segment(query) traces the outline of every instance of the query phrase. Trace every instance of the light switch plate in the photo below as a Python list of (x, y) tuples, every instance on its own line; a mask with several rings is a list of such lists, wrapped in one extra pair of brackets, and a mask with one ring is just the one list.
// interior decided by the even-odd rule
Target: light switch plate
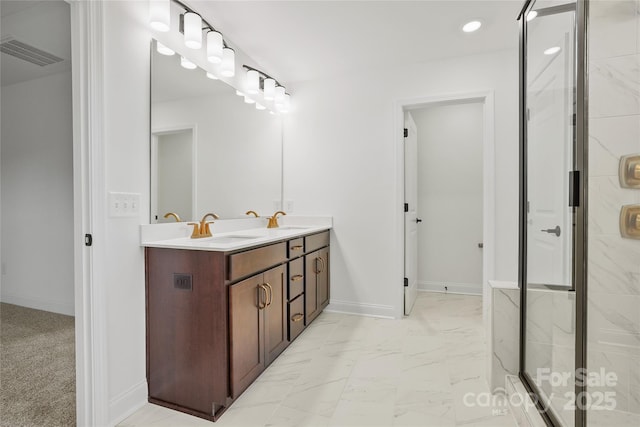
[(141, 195), (137, 193), (109, 192), (109, 216), (113, 218), (134, 217), (138, 217), (140, 210), (140, 199)]

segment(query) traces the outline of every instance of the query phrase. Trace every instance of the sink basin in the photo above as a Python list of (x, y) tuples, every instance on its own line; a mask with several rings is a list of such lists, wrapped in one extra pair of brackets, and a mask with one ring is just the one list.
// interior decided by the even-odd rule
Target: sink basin
[(229, 235), (227, 236), (215, 236), (207, 239), (206, 242), (209, 243), (239, 243), (246, 240), (257, 239), (263, 236), (245, 235)]

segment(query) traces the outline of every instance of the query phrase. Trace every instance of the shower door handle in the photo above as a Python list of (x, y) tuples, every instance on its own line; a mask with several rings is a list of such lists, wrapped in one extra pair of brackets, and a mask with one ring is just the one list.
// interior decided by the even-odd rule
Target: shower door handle
[(561, 230), (560, 226), (556, 226), (555, 228), (551, 229), (542, 229), (541, 232), (549, 233), (550, 234), (555, 234), (558, 238), (561, 234)]

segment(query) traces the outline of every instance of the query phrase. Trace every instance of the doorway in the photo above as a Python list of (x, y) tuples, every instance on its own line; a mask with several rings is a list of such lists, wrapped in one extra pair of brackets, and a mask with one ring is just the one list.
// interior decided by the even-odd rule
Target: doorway
[[(399, 139), (397, 148), (398, 170), (398, 194), (401, 199), (402, 213), (398, 218), (399, 230), (398, 246), (401, 257), (397, 265), (402, 266), (403, 283), (399, 317), (410, 314), (419, 286), (428, 291), (428, 283), (419, 284), (418, 275), (418, 255), (419, 227), (426, 224), (421, 216), (418, 193), (420, 185), (413, 186), (410, 182), (418, 182), (418, 168), (417, 163), (419, 150), (416, 141), (415, 156), (404, 149), (413, 150), (409, 130), (405, 139), (405, 122), (408, 113), (415, 119), (416, 112), (422, 110), (434, 110), (440, 107), (474, 104), (481, 107), (482, 115), (481, 145), (477, 161), (482, 164), (482, 193), (480, 221), (481, 239), (475, 238), (473, 250), (481, 253), (481, 284), (475, 287), (475, 293), (483, 295), (483, 317), (486, 321), (489, 301), (488, 279), (493, 277), (494, 265), (494, 202), (495, 198), (494, 183), (493, 102), (493, 92), (457, 94), (402, 100), (397, 102), (397, 118)], [(463, 266), (462, 255), (453, 260), (453, 265)], [(413, 198), (416, 209), (412, 210), (410, 201), (407, 207), (406, 197)], [(457, 290), (462, 293), (469, 293), (469, 289), (459, 285)], [(450, 169), (455, 169), (456, 165), (449, 165)]]
[(1, 48), (2, 56), (2, 145), (1, 149), (2, 215), (2, 404), (3, 422), (11, 424), (64, 425), (76, 422), (75, 319), (76, 310), (75, 291), (74, 188), (75, 181), (71, 28), (71, 6), (65, 1), (37, 2), (3, 1), (0, 7), (2, 22)]

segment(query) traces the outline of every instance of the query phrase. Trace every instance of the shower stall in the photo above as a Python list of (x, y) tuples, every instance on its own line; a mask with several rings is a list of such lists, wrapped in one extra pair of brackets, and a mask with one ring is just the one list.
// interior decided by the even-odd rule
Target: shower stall
[(640, 0), (566, 1), (528, 0), (520, 13), (520, 236), (519, 283), (521, 290), (520, 355), (519, 375), (546, 423), (551, 426), (640, 426), (640, 66)]

